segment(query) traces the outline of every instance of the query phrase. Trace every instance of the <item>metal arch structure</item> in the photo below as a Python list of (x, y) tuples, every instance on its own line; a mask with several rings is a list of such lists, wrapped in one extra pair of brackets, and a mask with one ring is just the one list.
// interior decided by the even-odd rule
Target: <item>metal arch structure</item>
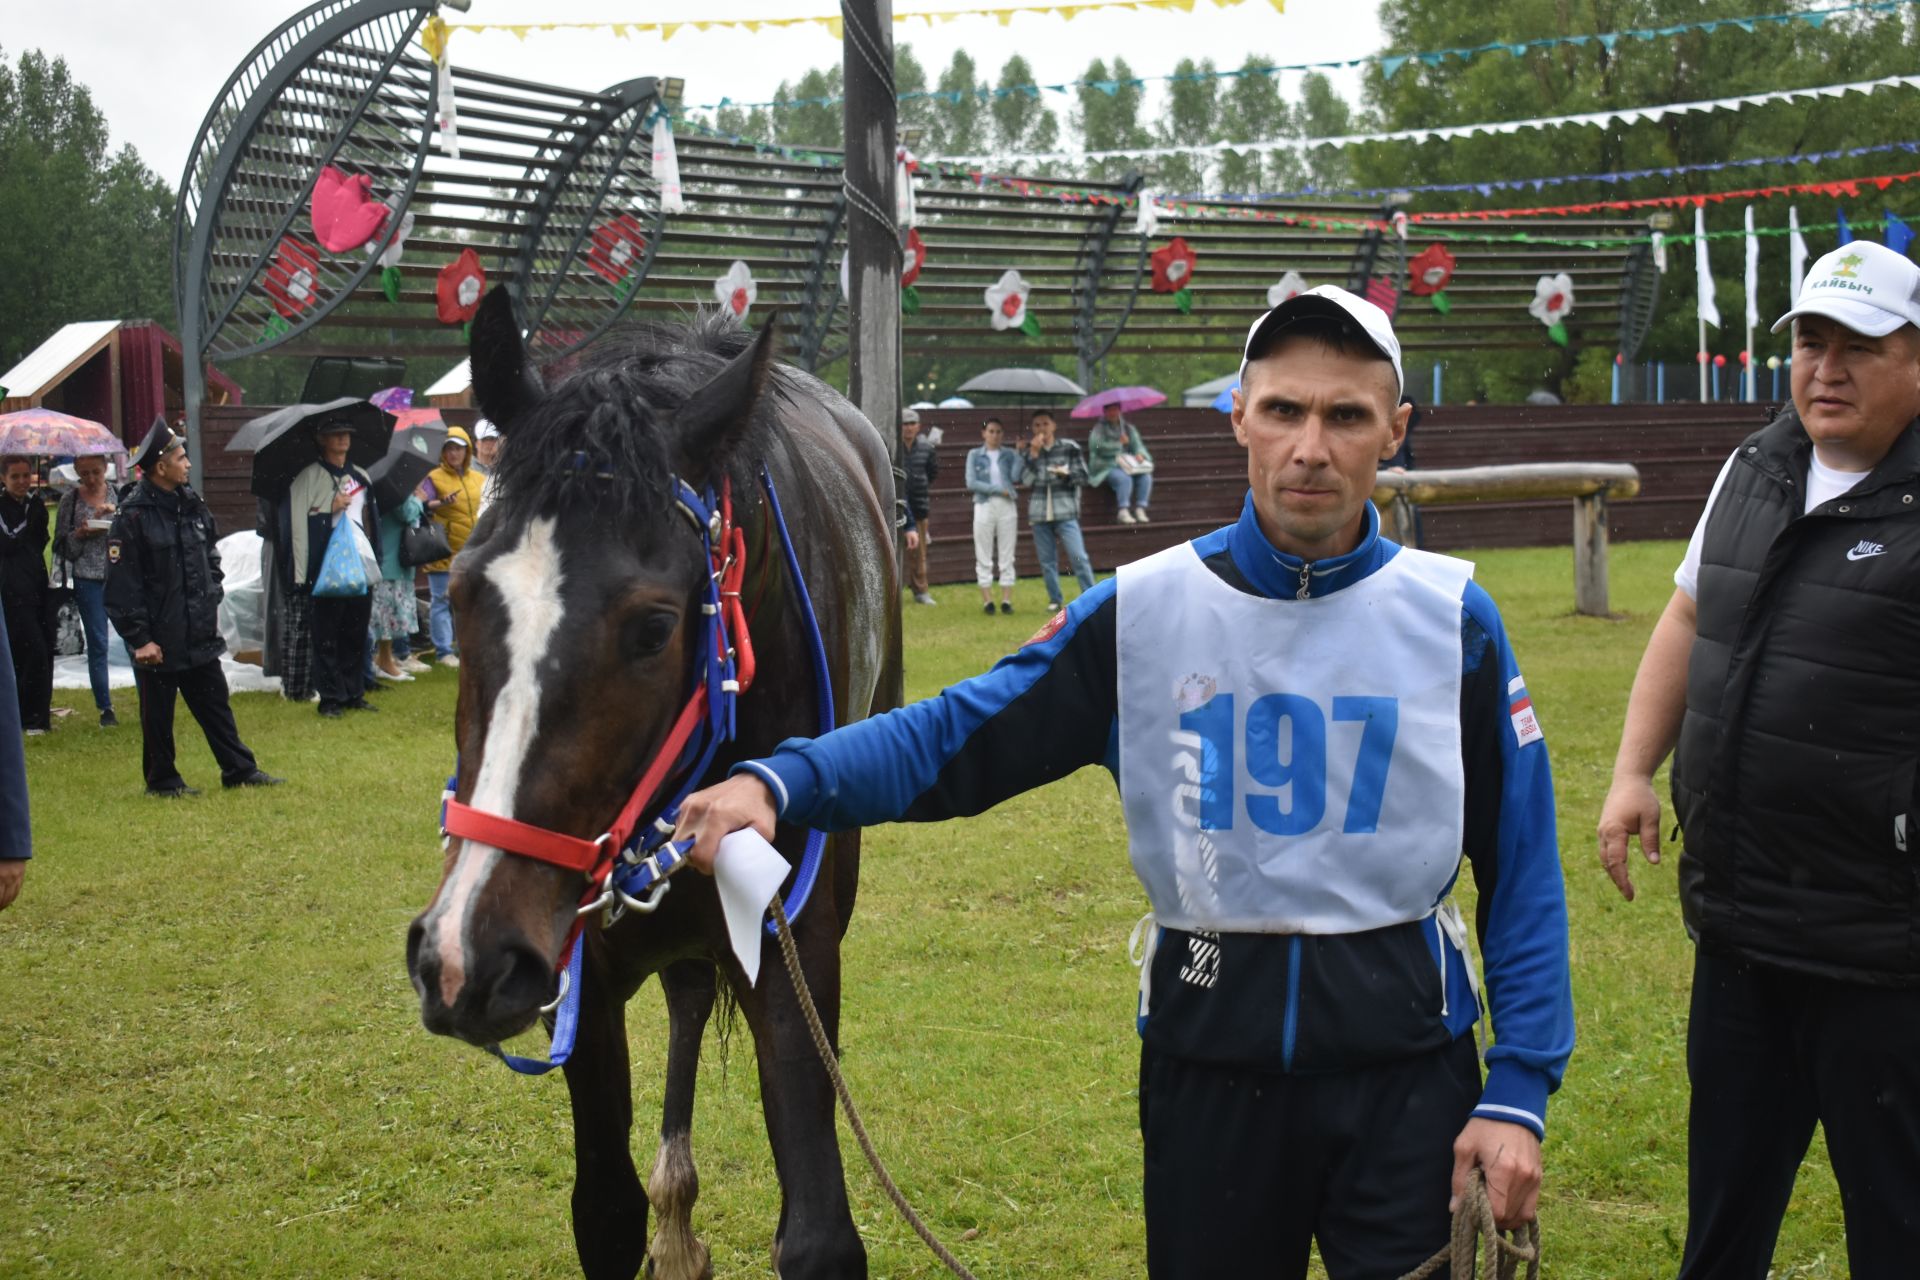
[[(1146, 183), (1142, 174), (1130, 173), (1122, 180), (1103, 216), (1091, 223), (1073, 269), (1076, 283), (1074, 325), (1080, 384), (1093, 386), (1102, 359), (1117, 341), (1135, 307), (1150, 248), (1149, 237), (1140, 235), (1130, 280), (1114, 291), (1104, 288), (1107, 263), (1119, 222), (1127, 210), (1126, 199), (1136, 198)], [(1101, 306), (1104, 299), (1110, 305), (1103, 323)], [(1123, 293), (1116, 308), (1112, 301), (1116, 293)], [(1123, 261), (1120, 269), (1124, 278), (1126, 268)]]
[[(197, 426), (203, 364), (269, 351), (294, 356), (379, 354), (440, 363), (409, 380), (429, 379), (467, 355), (459, 329), (438, 320), (434, 284), (443, 266), (468, 249), (513, 292), (533, 351), (545, 362), (563, 358), (626, 317), (672, 319), (715, 303), (717, 278), (743, 263), (759, 289), (753, 322), (770, 307), (785, 312), (784, 356), (817, 373), (845, 359), (848, 316), (839, 281), (849, 218), (838, 155), (822, 147), (802, 152), (713, 135), (691, 120), (674, 121), (684, 207), (665, 212), (653, 171), (650, 124), (666, 103), (659, 81), (644, 76), (592, 93), (451, 65), (459, 121), (457, 155), (436, 131), (437, 69), (417, 40), (441, 0), (322, 0), (275, 29), (231, 76), (206, 116), (179, 190), (174, 263), (191, 417)], [(1158, 234), (1136, 237), (1126, 224), (1142, 182), (1068, 181), (923, 166), (914, 176), (917, 229), (926, 247), (917, 313), (901, 321), (905, 355), (1053, 365), (1094, 378), (1109, 356), (1148, 352), (1236, 364), (1249, 317), (1265, 307), (1268, 288), (1291, 269), (1313, 284), (1341, 281), (1397, 309), (1396, 327), (1407, 352), (1541, 346), (1546, 334), (1526, 310), (1538, 276), (1566, 270), (1576, 283), (1577, 307), (1567, 323), (1578, 338), (1638, 348), (1657, 296), (1644, 242), (1612, 248), (1449, 240), (1458, 261), (1447, 314), (1408, 303), (1405, 262), (1426, 236), (1418, 224), (1398, 235), (1391, 206), (1218, 198), (1163, 203)], [(307, 215), (314, 180), (325, 163), (370, 177), (373, 197), (414, 218), (391, 295), (380, 285), (376, 261), (402, 221), (391, 216), (372, 244), (335, 254), (316, 244)], [(1144, 286), (1147, 253), (1178, 234), (1199, 254), (1186, 312)], [(990, 329), (983, 293), (1011, 267), (1027, 278), (1038, 335)], [(1503, 221), (1501, 231), (1598, 241), (1645, 236), (1646, 223), (1614, 219)], [(617, 263), (608, 257), (608, 232), (627, 236)]]

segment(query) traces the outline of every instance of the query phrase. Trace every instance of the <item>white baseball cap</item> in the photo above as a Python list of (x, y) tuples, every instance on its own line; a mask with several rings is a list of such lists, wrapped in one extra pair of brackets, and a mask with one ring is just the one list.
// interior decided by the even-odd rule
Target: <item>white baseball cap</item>
[(1338, 286), (1322, 285), (1295, 295), (1258, 318), (1249, 329), (1240, 370), (1240, 381), (1244, 386), (1247, 368), (1256, 346), (1296, 320), (1309, 317), (1321, 317), (1351, 321), (1374, 348), (1392, 364), (1396, 380), (1396, 402), (1405, 386), (1398, 341), (1389, 318), (1379, 306)]
[(491, 421), (483, 417), (476, 420), (473, 436), (476, 442), (484, 440), (500, 438), (501, 432)]
[(1825, 254), (1813, 263), (1801, 288), (1797, 304), (1773, 325), (1770, 332), (1777, 332), (1801, 316), (1824, 316), (1855, 332), (1872, 337), (1884, 336), (1909, 323), (1920, 325), (1920, 266), (1882, 244), (1857, 240)]

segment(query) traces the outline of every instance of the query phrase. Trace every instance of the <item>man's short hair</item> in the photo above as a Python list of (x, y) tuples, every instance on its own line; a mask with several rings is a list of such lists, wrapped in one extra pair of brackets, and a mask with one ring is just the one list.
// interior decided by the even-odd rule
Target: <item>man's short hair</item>
[(1385, 363), (1391, 363), (1354, 320), (1326, 314), (1305, 315), (1260, 334), (1247, 353), (1248, 363), (1266, 358), (1286, 339), (1305, 338), (1341, 355), (1355, 355)]
[(983, 430), (988, 427), (1001, 427), (1004, 431), (1004, 424), (1001, 419), (994, 417), (988, 417), (983, 421), (982, 426)]
[(1052, 412), (1045, 408), (1040, 408), (1033, 411), (1029, 418), (1030, 423), (1038, 420), (1043, 417), (1053, 420), (1054, 416)]
[(13, 454), (0, 457), (0, 476), (5, 476), (16, 464), (28, 466), (31, 470), (32, 463), (31, 459), (25, 455)]

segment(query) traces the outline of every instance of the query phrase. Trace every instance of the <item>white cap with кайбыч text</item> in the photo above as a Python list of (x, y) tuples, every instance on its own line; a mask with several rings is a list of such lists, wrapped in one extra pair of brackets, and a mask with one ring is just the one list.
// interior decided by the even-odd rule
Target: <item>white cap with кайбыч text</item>
[(1909, 323), (1920, 325), (1920, 268), (1903, 255), (1875, 242), (1855, 241), (1823, 255), (1809, 269), (1795, 306), (1777, 321), (1769, 331), (1778, 332), (1796, 318), (1811, 316), (1827, 317), (1853, 331), (1869, 337), (1882, 337)]
[(1392, 364), (1396, 380), (1395, 400), (1399, 399), (1404, 387), (1399, 344), (1388, 316), (1380, 307), (1338, 286), (1322, 285), (1294, 296), (1257, 319), (1249, 329), (1240, 370), (1240, 382), (1244, 386), (1247, 366), (1257, 345), (1263, 345), (1288, 325), (1303, 318), (1320, 317), (1351, 321), (1371, 345)]

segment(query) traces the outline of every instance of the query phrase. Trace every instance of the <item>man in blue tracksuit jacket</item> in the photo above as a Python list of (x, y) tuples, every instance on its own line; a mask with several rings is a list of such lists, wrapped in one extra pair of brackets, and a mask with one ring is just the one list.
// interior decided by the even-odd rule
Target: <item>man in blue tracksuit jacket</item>
[[(794, 739), (683, 805), (680, 829), (697, 835), (694, 864), (709, 870), (720, 836), (751, 825), (770, 837), (775, 819), (828, 830), (968, 815), (1095, 762), (1116, 776), (1134, 866), (1154, 909), (1139, 1006), (1148, 1270), (1153, 1277), (1304, 1276), (1314, 1240), (1332, 1280), (1393, 1280), (1446, 1244), (1451, 1200), (1478, 1165), (1503, 1226), (1531, 1219), (1537, 1201), (1546, 1105), (1573, 1048), (1565, 904), (1545, 741), (1497, 611), (1465, 563), (1381, 539), (1370, 497), (1378, 464), (1397, 449), (1406, 429), (1398, 345), (1383, 311), (1329, 285), (1293, 298), (1252, 325), (1233, 422), (1249, 454), (1250, 491), (1238, 523), (1120, 569), (990, 671), (927, 700), (812, 740)], [(1473, 1032), (1480, 1008), (1462, 922), (1447, 899), (1463, 856), (1472, 866), (1494, 1034), (1482, 1083)]]

